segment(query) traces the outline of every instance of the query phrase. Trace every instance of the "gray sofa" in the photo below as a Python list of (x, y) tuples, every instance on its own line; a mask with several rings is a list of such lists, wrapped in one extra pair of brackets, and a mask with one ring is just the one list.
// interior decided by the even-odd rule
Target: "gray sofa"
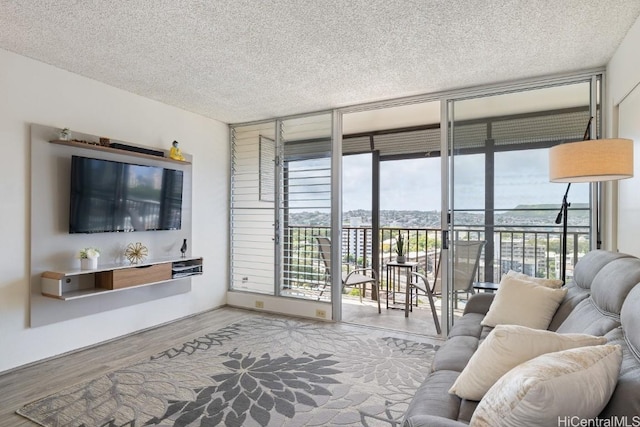
[[(588, 253), (576, 265), (573, 280), (567, 285), (568, 291), (550, 324), (549, 329), (561, 333), (584, 333), (607, 337), (610, 343), (622, 345), (623, 359), (617, 386), (608, 404), (599, 416), (604, 418), (627, 415), (629, 420), (640, 414), (640, 259), (629, 255), (598, 250)], [(416, 392), (406, 412), (403, 425), (407, 427), (428, 426), (462, 426), (468, 424), (478, 403), (460, 398), (447, 392), (491, 328), (479, 325), (492, 303), (494, 294), (476, 294), (469, 299), (462, 317), (456, 321), (448, 336), (447, 340), (436, 353), (430, 373)]]

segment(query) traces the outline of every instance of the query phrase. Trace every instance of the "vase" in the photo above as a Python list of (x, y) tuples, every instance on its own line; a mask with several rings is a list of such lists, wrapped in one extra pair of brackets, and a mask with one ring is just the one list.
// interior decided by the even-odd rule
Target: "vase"
[(82, 259), (81, 260), (81, 269), (84, 270), (97, 269), (98, 259), (99, 258), (84, 258)]
[(406, 256), (397, 256), (396, 261), (396, 262), (400, 264), (404, 264), (406, 261)]

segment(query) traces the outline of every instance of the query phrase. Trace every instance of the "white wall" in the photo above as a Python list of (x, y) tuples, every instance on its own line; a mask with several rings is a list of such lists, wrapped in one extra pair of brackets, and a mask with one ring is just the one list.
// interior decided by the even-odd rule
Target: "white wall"
[(619, 105), (619, 125), (618, 130), (619, 136), (634, 140), (634, 164), (635, 174), (634, 178), (621, 181), (619, 185), (619, 203), (618, 222), (620, 227), (618, 235), (618, 246), (622, 252), (630, 253), (640, 256), (640, 240), (638, 236), (640, 232), (640, 199), (638, 195), (640, 191), (640, 170), (638, 166), (640, 162), (640, 86), (637, 86)]
[[(640, 87), (640, 55), (638, 55), (638, 46), (640, 46), (640, 19), (639, 17), (629, 31), (607, 66), (607, 79), (605, 107), (607, 111), (607, 137), (624, 137), (634, 139), (634, 148), (636, 160), (640, 151), (640, 124), (638, 120), (640, 116), (640, 102), (635, 100), (639, 97)], [(636, 161), (635, 166), (635, 178), (619, 181), (617, 196), (614, 187), (609, 200), (612, 207), (606, 230), (614, 234), (613, 244), (606, 248), (640, 256), (640, 241), (637, 237), (639, 231), (640, 221), (636, 199), (640, 193), (640, 169)]]
[[(25, 364), (223, 305), (226, 301), (228, 244), (228, 190), (229, 170), (228, 127), (223, 123), (141, 97), (0, 49), (0, 145), (4, 163), (0, 170), (0, 341), (4, 345), (0, 357), (0, 372)], [(30, 225), (30, 123), (59, 127), (68, 127), (79, 132), (105, 136), (142, 145), (167, 149), (175, 138), (183, 151), (193, 154), (193, 234), (190, 253), (205, 258), (204, 275), (193, 278), (191, 292), (85, 317), (33, 328), (29, 328)]]

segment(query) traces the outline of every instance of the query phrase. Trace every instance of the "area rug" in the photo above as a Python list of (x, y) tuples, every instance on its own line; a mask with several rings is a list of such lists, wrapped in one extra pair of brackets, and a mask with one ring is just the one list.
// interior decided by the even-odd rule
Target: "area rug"
[(43, 426), (121, 427), (156, 426), (354, 426), (399, 425), (403, 414), (413, 394), (427, 374), (438, 342), (425, 337), (409, 336), (384, 330), (348, 325), (284, 318), (259, 317), (247, 319), (212, 332), (133, 365), (69, 388), (22, 407), (17, 413)]

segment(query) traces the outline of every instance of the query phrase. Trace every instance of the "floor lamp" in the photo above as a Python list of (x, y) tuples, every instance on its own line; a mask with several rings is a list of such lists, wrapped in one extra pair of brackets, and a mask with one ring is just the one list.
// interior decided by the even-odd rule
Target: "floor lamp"
[(564, 196), (561, 210), (558, 217), (562, 216), (563, 225), (561, 263), (561, 278), (564, 283), (566, 276), (567, 238), (567, 216), (569, 204), (567, 198), (571, 183), (598, 182), (617, 180), (633, 177), (633, 141), (629, 139), (600, 139), (561, 144), (551, 148), (549, 152), (550, 172), (550, 182), (568, 183), (567, 189)]

